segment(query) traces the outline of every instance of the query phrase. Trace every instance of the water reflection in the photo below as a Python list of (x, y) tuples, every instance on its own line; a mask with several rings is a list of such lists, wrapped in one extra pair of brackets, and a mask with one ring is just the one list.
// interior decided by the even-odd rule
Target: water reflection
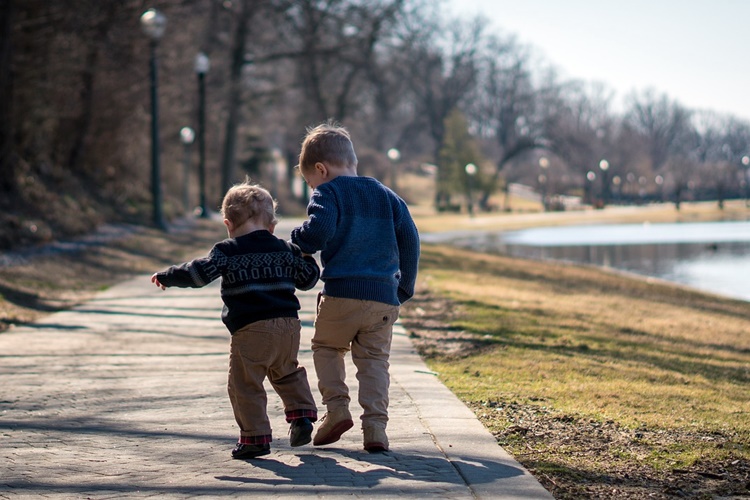
[(732, 223), (714, 223), (592, 226), (540, 228), (505, 233), (477, 232), (454, 233), (450, 235), (426, 235), (425, 240), (446, 243), (490, 253), (499, 253), (528, 258), (590, 264), (656, 277), (727, 296), (750, 301), (750, 222)]
[(494, 250), (488, 248), (486, 251), (497, 251), (511, 255), (539, 259), (546, 259), (589, 264), (618, 269), (648, 276), (658, 277), (663, 279), (750, 301), (750, 279), (750, 243), (692, 244), (677, 244), (613, 245), (560, 246), (535, 247), (524, 245), (501, 244)]

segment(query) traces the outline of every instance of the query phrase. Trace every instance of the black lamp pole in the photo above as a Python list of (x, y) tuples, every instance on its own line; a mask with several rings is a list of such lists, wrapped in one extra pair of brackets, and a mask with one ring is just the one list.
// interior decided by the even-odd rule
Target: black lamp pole
[(191, 166), (191, 146), (195, 138), (195, 134), (192, 128), (185, 126), (180, 131), (180, 139), (184, 147), (183, 183), (183, 207), (186, 213), (190, 210), (189, 181)]
[(166, 225), (164, 221), (162, 206), (160, 155), (159, 128), (158, 101), (157, 59), (156, 54), (157, 40), (152, 40), (150, 44), (151, 48), (150, 66), (151, 70), (151, 105), (152, 123), (151, 127), (152, 145), (152, 161), (151, 182), (153, 206), (153, 219), (155, 226), (161, 229), (165, 229)]
[(207, 218), (209, 216), (206, 204), (206, 173), (205, 158), (206, 154), (205, 147), (205, 75), (209, 68), (210, 61), (207, 55), (201, 52), (196, 56), (195, 63), (195, 68), (198, 78), (199, 95), (198, 118), (198, 129), (199, 171), (200, 201), (201, 218)]
[(153, 222), (156, 227), (162, 230), (166, 229), (162, 208), (159, 130), (157, 57), (156, 48), (166, 26), (166, 17), (155, 9), (150, 9), (140, 16), (143, 30), (150, 38), (150, 69), (151, 117), (151, 136), (152, 148), (151, 161), (152, 165), (151, 174), (151, 184), (153, 211)]

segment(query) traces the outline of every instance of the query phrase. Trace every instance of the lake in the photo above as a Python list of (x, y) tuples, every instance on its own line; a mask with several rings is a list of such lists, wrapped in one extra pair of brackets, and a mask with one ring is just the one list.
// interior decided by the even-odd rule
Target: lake
[(607, 267), (658, 278), (729, 297), (750, 301), (750, 222), (709, 222), (711, 223), (621, 224), (548, 227), (505, 232), (473, 231), (424, 234), (421, 239), (426, 242), (444, 243), (491, 253), (500, 253), (520, 257), (581, 263)]

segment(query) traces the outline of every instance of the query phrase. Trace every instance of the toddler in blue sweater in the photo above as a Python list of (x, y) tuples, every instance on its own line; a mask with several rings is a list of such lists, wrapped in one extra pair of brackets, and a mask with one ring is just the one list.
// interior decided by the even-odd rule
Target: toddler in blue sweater
[(405, 202), (391, 190), (375, 179), (357, 175), (357, 158), (347, 129), (328, 122), (309, 130), (302, 144), (298, 169), (313, 191), (307, 208), (308, 220), (291, 232), (291, 239), (306, 255), (321, 251), (323, 289), (320, 294), (312, 342), (313, 358), (320, 390), (327, 412), (313, 440), (313, 445), (320, 446), (338, 441), (343, 433), (354, 426), (349, 407), (350, 400), (345, 371), (344, 356), (350, 350), (357, 373), (364, 448), (369, 451), (386, 451), (389, 446), (386, 430), (388, 420), (389, 360), (393, 324), (398, 318), (399, 306), (413, 296), (420, 252), (419, 235)]

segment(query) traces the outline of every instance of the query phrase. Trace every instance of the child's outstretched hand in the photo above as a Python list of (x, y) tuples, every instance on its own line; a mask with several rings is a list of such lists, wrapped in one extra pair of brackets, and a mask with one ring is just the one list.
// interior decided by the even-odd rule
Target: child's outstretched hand
[(154, 273), (151, 278), (151, 282), (155, 284), (156, 286), (161, 288), (163, 290), (167, 289), (166, 288), (166, 286), (160, 283), (157, 277), (157, 273)]

